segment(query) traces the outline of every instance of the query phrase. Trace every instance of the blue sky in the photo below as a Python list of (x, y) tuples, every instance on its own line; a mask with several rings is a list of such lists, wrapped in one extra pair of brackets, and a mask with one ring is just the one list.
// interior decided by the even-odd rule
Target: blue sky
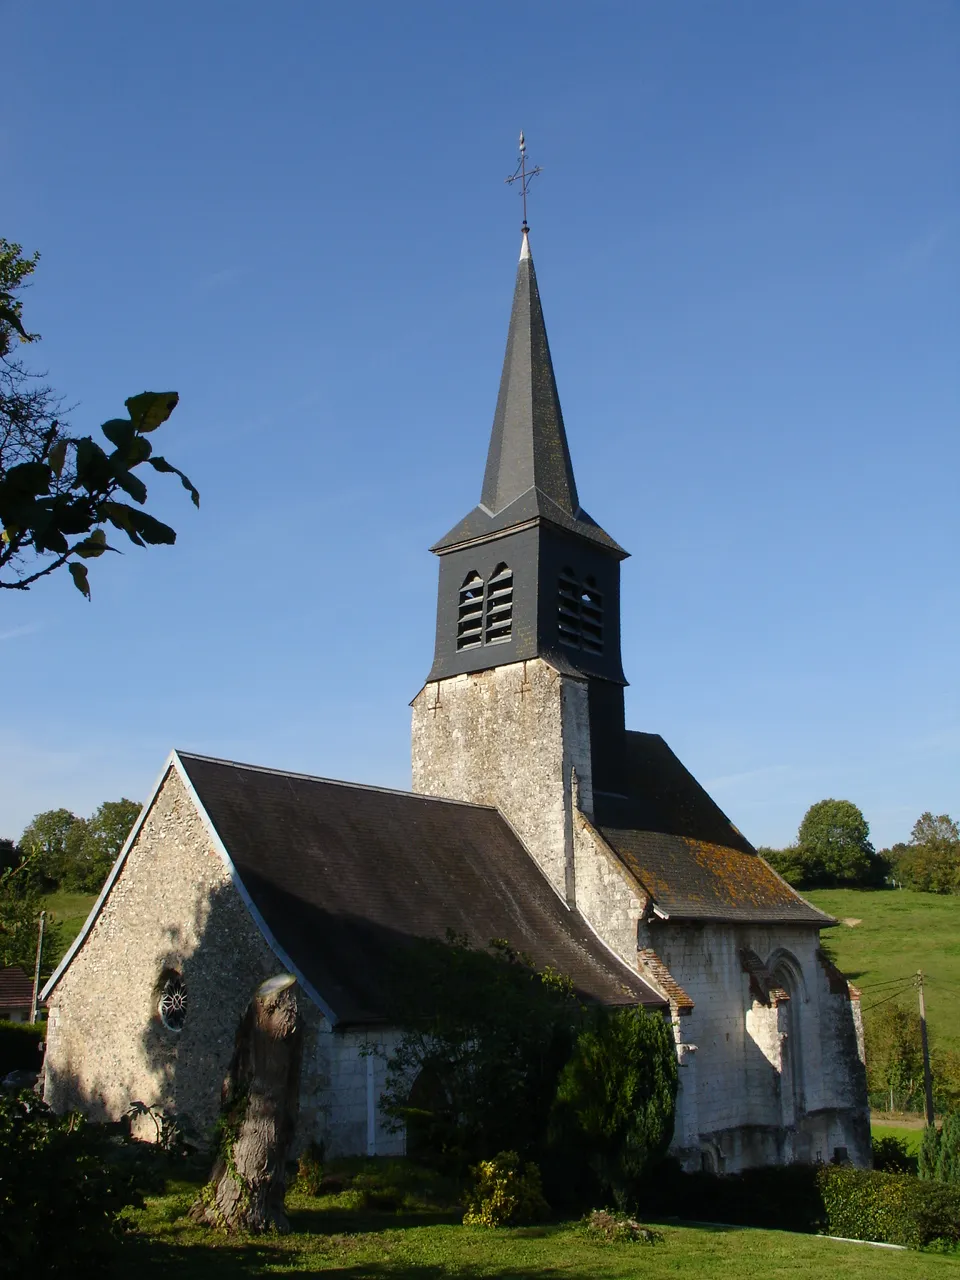
[(3, 234), (43, 253), (26, 316), (45, 341), (29, 355), (73, 405), (72, 427), (89, 431), (142, 389), (178, 389), (182, 402), (159, 442), (202, 490), (199, 514), (174, 483), (155, 483), (150, 507), (178, 527), (178, 546), (106, 558), (92, 566), (92, 605), (62, 577), (0, 600), (4, 693), (0, 732), (0, 834), (16, 835), (35, 811), (63, 804), (85, 814), (104, 798), (144, 798), (171, 747), (391, 786), (409, 785), (409, 706), (432, 660), (436, 565), (425, 549), (477, 501), (498, 382), (519, 239), (519, 202), (505, 185), (521, 126), (544, 173), (532, 190), (531, 237), (582, 502), (633, 555), (624, 566), (624, 647), (630, 727), (660, 732), (754, 843), (788, 843), (809, 803), (830, 795), (863, 807), (879, 846), (905, 837), (922, 809), (960, 814), (958, 418), (960, 12), (939, 0), (862, 0), (794, 5), (609, 3), (198, 3), (161, 6), (24, 1), (0, 4), (7, 50), (0, 146)]

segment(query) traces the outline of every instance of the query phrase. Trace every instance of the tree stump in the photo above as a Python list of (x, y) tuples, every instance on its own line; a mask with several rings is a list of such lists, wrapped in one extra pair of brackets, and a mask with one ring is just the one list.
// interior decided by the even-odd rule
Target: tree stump
[(235, 1051), (222, 1093), (219, 1148), (209, 1181), (190, 1211), (195, 1221), (230, 1231), (290, 1231), (284, 1205), (286, 1185), (285, 1168), (298, 1116), (302, 1030), (292, 975), (282, 975), (262, 983), (251, 1000), (238, 1027)]

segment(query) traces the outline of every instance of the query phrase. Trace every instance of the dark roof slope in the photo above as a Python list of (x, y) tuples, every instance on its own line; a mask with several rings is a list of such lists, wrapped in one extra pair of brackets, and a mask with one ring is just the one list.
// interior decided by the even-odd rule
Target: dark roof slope
[(414, 937), (443, 938), (448, 929), (467, 934), (476, 946), (498, 938), (529, 954), (539, 968), (550, 966), (569, 977), (582, 995), (607, 1004), (664, 1004), (662, 998), (604, 948), (579, 915), (565, 906), (497, 810), (412, 794), (358, 786), (178, 753), (184, 768), (230, 856), (244, 887), (276, 940), (342, 1022), (388, 1021), (390, 957)]
[(628, 731), (626, 736), (628, 796), (595, 795), (595, 820), (606, 840), (653, 897), (658, 906), (672, 918), (812, 924), (821, 927), (835, 922), (800, 896), (768, 866), (658, 735)]

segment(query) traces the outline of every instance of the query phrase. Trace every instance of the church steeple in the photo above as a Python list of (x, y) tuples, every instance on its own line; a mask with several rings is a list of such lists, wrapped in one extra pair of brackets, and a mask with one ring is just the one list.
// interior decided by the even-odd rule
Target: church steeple
[(627, 555), (580, 507), (527, 230), (524, 228), (499, 391), (479, 506), (430, 549), (439, 554), (466, 541), (536, 518), (544, 518)]
[(623, 684), (619, 636), (619, 562), (628, 554), (580, 507), (527, 231), (524, 227), (501, 380), (479, 504), (430, 549), (441, 558), (436, 654), (429, 680), (541, 657), (563, 672)]

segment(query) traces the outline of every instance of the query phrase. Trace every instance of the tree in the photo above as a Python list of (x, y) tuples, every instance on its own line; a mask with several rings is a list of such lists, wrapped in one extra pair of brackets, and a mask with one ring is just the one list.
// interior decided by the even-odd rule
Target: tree
[(80, 892), (99, 892), (139, 812), (140, 806), (127, 798), (102, 803), (89, 819), (80, 818), (64, 807), (37, 814), (20, 837), (20, 848), (32, 859), (30, 878), (39, 888), (59, 887)]
[(794, 886), (799, 886), (803, 884), (807, 876), (808, 868), (800, 850), (794, 845), (781, 850), (760, 846), (758, 852), (770, 866), (790, 884)]
[(101, 804), (89, 820), (82, 820), (82, 838), (71, 844), (72, 861), (67, 865), (63, 886), (86, 892), (99, 892), (140, 811), (140, 804), (123, 797), (120, 801), (108, 801)]
[(83, 841), (86, 823), (65, 807), (37, 814), (21, 835), (19, 845), (30, 865), (27, 875), (36, 886), (48, 889), (63, 884), (66, 888), (71, 868), (75, 862), (79, 848)]
[(931, 1125), (925, 1129), (919, 1157), (919, 1176), (925, 1179), (954, 1184), (960, 1183), (960, 1111), (952, 1111), (944, 1117), (940, 1130)]
[(906, 1110), (920, 1105), (923, 1093), (923, 1067), (919, 1010), (894, 1001), (885, 1005), (872, 1015), (865, 1028), (866, 1044), (866, 1060), (869, 1091), (879, 1105), (887, 1105), (891, 1097), (896, 1108)]
[(220, 1145), (209, 1181), (190, 1212), (195, 1221), (230, 1231), (290, 1231), (285, 1211), (286, 1165), (295, 1130), (299, 1101), (302, 1028), (292, 976), (282, 975), (264, 982), (251, 999), (238, 1030), (235, 1051), (224, 1087), (219, 1125)]
[(869, 839), (869, 826), (863, 814), (855, 804), (846, 800), (825, 799), (811, 806), (801, 822), (797, 841), (798, 857), (804, 868), (803, 879), (807, 885), (855, 885), (863, 887), (878, 887), (884, 883), (887, 867), (883, 860), (878, 858)]
[[(125, 401), (129, 417), (109, 420), (100, 428), (110, 448), (108, 452), (90, 436), (69, 436), (58, 417), (61, 401), (50, 388), (38, 382), (12, 354), (15, 344), (35, 342), (39, 335), (28, 333), (23, 324), (21, 292), (35, 269), (39, 255), (24, 258), (21, 246), (0, 238), (0, 566), (0, 588), (26, 590), (38, 580), (66, 565), (76, 587), (89, 599), (90, 592), (86, 562), (116, 549), (107, 543), (107, 526), (113, 526), (137, 546), (175, 543), (176, 531), (143, 510), (148, 490), (138, 469), (147, 464), (158, 472), (176, 474), (196, 505), (200, 495), (184, 473), (154, 452), (148, 437), (170, 417), (179, 400), (176, 392), (144, 392)], [(132, 498), (137, 505), (121, 500), (121, 496)]]
[(35, 960), (39, 918), (42, 907), (41, 895), (35, 883), (31, 881), (29, 860), (5, 870), (0, 874), (0, 967), (19, 966), (32, 975)]
[(960, 891), (960, 828), (947, 814), (936, 816), (926, 810), (913, 826), (909, 843), (895, 845), (890, 853), (897, 877), (905, 886), (917, 890), (942, 894)]
[(381, 1098), (381, 1110), (399, 1128), (406, 1127), (408, 1151), (458, 1172), (503, 1150), (515, 1150), (524, 1160), (542, 1157), (558, 1076), (568, 1056), (583, 1013), (569, 981), (550, 971), (538, 972), (529, 959), (498, 940), (485, 949), (472, 948), (465, 936), (449, 933), (446, 941), (419, 938), (395, 955), (391, 975), (391, 1006), (404, 1033), (387, 1062), (387, 1086)]
[(631, 1186), (665, 1155), (673, 1134), (678, 1071), (674, 1041), (669, 1022), (659, 1013), (648, 1013), (640, 1008), (625, 1008), (614, 1010), (596, 1009), (590, 1025), (579, 1033), (572, 1055), (561, 1073), (557, 1091), (554, 1130), (562, 1144), (565, 1138), (592, 1169), (603, 1191), (611, 1193), (619, 1209), (625, 1208)]

